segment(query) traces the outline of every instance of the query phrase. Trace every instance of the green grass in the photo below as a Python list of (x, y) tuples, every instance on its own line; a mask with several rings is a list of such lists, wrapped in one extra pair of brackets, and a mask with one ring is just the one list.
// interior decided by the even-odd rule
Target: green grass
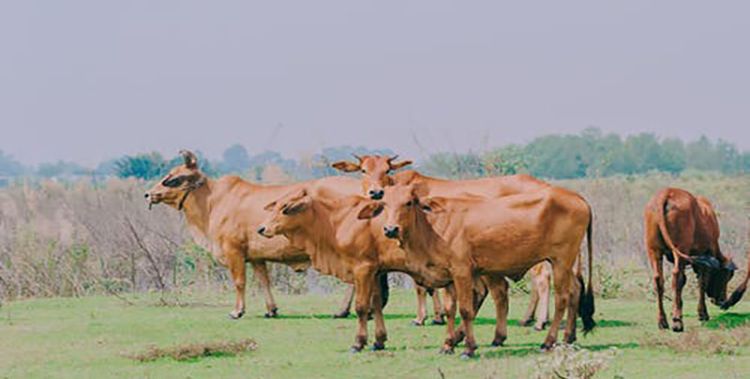
[[(491, 303), (482, 309), (476, 331), (480, 344), (479, 359), (460, 361), (457, 355), (443, 356), (436, 353), (444, 337), (444, 328), (436, 326), (417, 327), (409, 325), (415, 308), (412, 292), (395, 291), (386, 311), (389, 336), (386, 352), (352, 354), (347, 351), (354, 338), (355, 319), (333, 320), (328, 315), (335, 309), (340, 296), (281, 296), (277, 297), (282, 317), (270, 320), (262, 318), (261, 299), (249, 297), (250, 310), (243, 320), (228, 320), (230, 293), (183, 296), (182, 301), (192, 303), (182, 307), (159, 307), (155, 297), (148, 295), (129, 297), (135, 305), (128, 305), (114, 298), (45, 299), (10, 302), (0, 307), (0, 378), (61, 377), (114, 377), (193, 378), (214, 377), (289, 378), (294, 377), (371, 378), (440, 378), (439, 369), (447, 378), (480, 377), (530, 377), (535, 361), (547, 355), (537, 352), (545, 334), (516, 326), (528, 299), (511, 298), (509, 338), (505, 347), (490, 348), (494, 325)], [(734, 354), (678, 354), (664, 347), (641, 347), (645, 338), (671, 337), (671, 332), (656, 331), (655, 304), (645, 300), (598, 300), (596, 317), (600, 327), (587, 337), (580, 337), (579, 347), (592, 350), (618, 349), (619, 353), (598, 377), (665, 378), (744, 377), (750, 370), (750, 346), (739, 347)], [(257, 341), (258, 350), (237, 354), (221, 354), (181, 361), (165, 357), (148, 363), (129, 358), (155, 347), (168, 349), (177, 345), (239, 341), (247, 338)], [(711, 306), (712, 321), (702, 327), (695, 316), (695, 301), (685, 302), (687, 330), (699, 328), (708, 333), (732, 333), (727, 328), (748, 328), (740, 324), (750, 321), (750, 302), (741, 303), (729, 314)]]

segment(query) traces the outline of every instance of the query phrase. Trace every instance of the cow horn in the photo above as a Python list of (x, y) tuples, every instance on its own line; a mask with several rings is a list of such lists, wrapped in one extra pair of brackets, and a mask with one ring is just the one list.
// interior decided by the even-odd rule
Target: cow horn
[(179, 152), (182, 157), (183, 157), (185, 166), (189, 168), (193, 168), (197, 167), (197, 160), (198, 160), (195, 154), (188, 150), (183, 149)]
[(396, 160), (397, 158), (398, 160), (399, 155), (397, 154), (393, 156), (388, 158), (388, 162), (390, 163)]
[(364, 159), (360, 156), (354, 153), (350, 154), (355, 158), (361, 163), (363, 160)]

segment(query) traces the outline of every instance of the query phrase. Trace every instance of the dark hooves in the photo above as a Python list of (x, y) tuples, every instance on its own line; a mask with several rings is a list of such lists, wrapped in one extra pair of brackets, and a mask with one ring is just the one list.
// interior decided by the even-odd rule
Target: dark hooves
[(443, 319), (433, 319), (432, 321), (432, 325), (445, 325), (446, 323), (447, 322)]
[(448, 348), (444, 347), (440, 349), (439, 353), (443, 355), (453, 355), (454, 353), (454, 349), (452, 348)]
[(527, 320), (522, 320), (519, 322), (520, 326), (524, 327), (528, 327), (533, 325), (534, 324), (534, 320), (532, 319), (525, 319)]
[(243, 317), (244, 313), (245, 312), (234, 312), (234, 311), (229, 313), (229, 318), (232, 320), (237, 320)]
[(265, 313), (264, 316), (266, 318), (276, 318), (278, 315), (278, 308), (274, 308), (269, 312)]
[(544, 353), (551, 351), (553, 347), (553, 345), (550, 345), (546, 343), (543, 343), (540, 347), (540, 351)]
[(333, 318), (335, 319), (339, 319), (348, 318), (350, 314), (351, 313), (347, 311), (345, 312), (344, 312), (333, 314)]
[(416, 320), (412, 320), (411, 323), (412, 326), (424, 326), (424, 322), (422, 321)]
[(359, 346), (351, 346), (349, 350), (350, 353), (360, 353), (362, 351), (363, 347)]
[(496, 338), (491, 342), (491, 346), (495, 347), (499, 347), (504, 345), (504, 341), (507, 339), (504, 337), (502, 338)]
[(382, 343), (377, 342), (373, 343), (371, 350), (374, 351), (380, 351), (385, 350), (385, 344), (383, 343)]
[(464, 351), (466, 352), (461, 353), (460, 358), (462, 360), (469, 360), (475, 357), (475, 356), (474, 352), (468, 352)]
[(661, 320), (658, 325), (660, 330), (661, 329), (664, 330), (669, 329), (669, 325), (667, 321), (665, 320)]

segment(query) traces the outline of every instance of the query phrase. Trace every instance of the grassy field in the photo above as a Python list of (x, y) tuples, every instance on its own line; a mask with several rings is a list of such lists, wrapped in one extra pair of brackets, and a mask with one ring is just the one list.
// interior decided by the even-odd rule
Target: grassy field
[[(437, 352), (444, 335), (443, 326), (410, 326), (415, 301), (411, 292), (395, 291), (386, 312), (389, 340), (386, 352), (348, 353), (354, 335), (355, 319), (334, 320), (329, 317), (340, 297), (336, 295), (280, 296), (281, 318), (263, 320), (258, 297), (250, 298), (250, 310), (243, 320), (231, 321), (225, 316), (230, 308), (231, 293), (182, 295), (183, 306), (161, 306), (154, 295), (129, 296), (132, 306), (112, 297), (59, 298), (9, 302), (0, 307), (0, 378), (60, 377), (64, 378), (105, 377), (201, 378), (205, 377), (310, 378), (322, 377), (345, 378), (423, 378), (494, 377), (525, 378), (533, 376), (540, 361), (553, 359), (553, 355), (537, 352), (544, 334), (516, 326), (527, 300), (522, 298), (511, 298), (509, 338), (505, 347), (493, 348), (489, 346), (493, 333), (492, 307), (485, 304), (478, 320), (477, 335), (481, 344), (478, 359), (463, 362), (456, 356), (442, 356)], [(656, 330), (653, 301), (644, 300), (598, 300), (596, 317), (600, 326), (593, 335), (580, 338), (579, 347), (593, 351), (617, 350), (607, 369), (596, 375), (603, 378), (706, 378), (746, 378), (750, 370), (750, 325), (738, 326), (750, 320), (750, 302), (741, 303), (731, 314), (711, 307), (712, 320), (702, 326), (696, 319), (694, 301), (686, 300), (686, 332), (679, 337)], [(212, 356), (179, 361), (169, 357), (142, 363), (132, 358), (154, 346), (165, 348), (181, 344), (237, 341), (252, 337), (258, 344), (257, 350), (235, 355)], [(672, 341), (671, 346), (657, 346), (656, 341)], [(681, 346), (697, 352), (691, 353), (679, 352)]]

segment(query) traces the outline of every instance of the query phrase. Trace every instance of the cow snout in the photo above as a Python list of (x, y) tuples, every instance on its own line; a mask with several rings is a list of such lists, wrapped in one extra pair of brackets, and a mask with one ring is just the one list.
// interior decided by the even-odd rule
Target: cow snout
[(145, 193), (144, 196), (145, 199), (149, 199), (150, 195), (149, 193)]
[(261, 235), (265, 236), (266, 228), (265, 226), (261, 226), (257, 229), (257, 233)]
[(385, 226), (384, 229), (384, 233), (386, 237), (391, 238), (396, 238), (399, 236), (400, 230), (398, 226)]
[(382, 189), (373, 189), (368, 192), (369, 195), (372, 200), (380, 200), (383, 198), (384, 194), (384, 190)]

